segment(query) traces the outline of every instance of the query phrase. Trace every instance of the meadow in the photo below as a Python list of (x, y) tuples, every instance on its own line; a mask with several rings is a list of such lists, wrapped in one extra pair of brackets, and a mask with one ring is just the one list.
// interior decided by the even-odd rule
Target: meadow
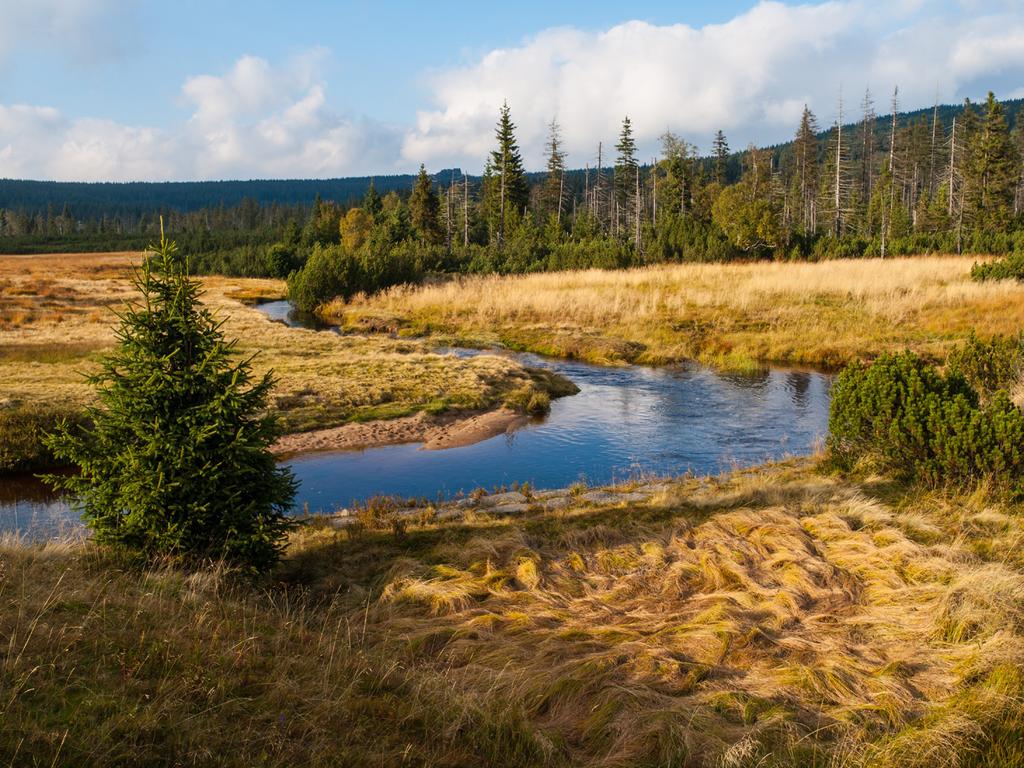
[[(1019, 505), (982, 485), (971, 491), (913, 488), (862, 465), (838, 475), (825, 457), (816, 455), (714, 477), (643, 481), (593, 494), (585, 486), (566, 489), (559, 504), (525, 486), (514, 510), (485, 506), (482, 491), (450, 508), (420, 504), (404, 515), (395, 501), (373, 503), (350, 517), (309, 517), (292, 532), (281, 564), (254, 584), (218, 564), (197, 573), (168, 562), (139, 567), (85, 541), (0, 542), (0, 765), (437, 766), (483, 765), (888, 768), (992, 768), (1024, 764), (1024, 530)], [(430, 353), (438, 342), (495, 343), (607, 362), (665, 363), (690, 356), (734, 368), (780, 361), (833, 365), (906, 346), (939, 360), (969, 331), (1015, 333), (1024, 326), (1024, 289), (1016, 283), (970, 283), (971, 259), (946, 257), (819, 264), (695, 265), (486, 278), (400, 289), (326, 310), (359, 334), (317, 333), (273, 324), (245, 302), (282, 295), (280, 281), (204, 277), (207, 302), (225, 319), (225, 332), (280, 377), (275, 405), (292, 429), (441, 408), (474, 409), (507, 402), (545, 385), (512, 360), (491, 356), (463, 360)], [(91, 396), (78, 377), (113, 343), (109, 312), (128, 296), (126, 255), (0, 260), (1, 396), (9, 403), (86, 404)]]
[[(257, 373), (272, 368), (278, 380), (272, 403), (286, 433), (299, 432), (356, 422), (392, 419), (412, 414), (475, 413), (507, 405), (517, 410), (566, 390), (563, 383), (525, 368), (517, 362), (493, 355), (463, 360), (433, 353), (431, 345), (417, 340), (317, 332), (274, 324), (250, 305), (255, 301), (284, 297), (284, 281), (261, 279), (203, 277), (206, 304), (223, 320), (226, 336), (238, 339), (238, 355), (251, 356)], [(115, 343), (116, 312), (133, 294), (129, 273), (137, 254), (86, 254), (51, 256), (0, 256), (0, 433), (25, 430), (25, 409), (42, 412), (44, 417), (73, 413), (91, 402), (93, 393), (83, 375), (97, 370), (102, 353)], [(15, 463), (21, 454), (8, 457), (0, 450), (4, 462)]]
[(480, 511), (444, 521), (427, 507), (398, 530), (386, 512), (363, 515), (347, 529), (317, 518), (295, 532), (279, 570), (255, 590), (220, 569), (190, 574), (169, 565), (130, 570), (84, 543), (0, 543), (0, 633), (5, 638), (0, 677), (0, 751), (15, 765), (145, 766), (170, 761), (177, 765), (830, 766), (1009, 766), (1024, 761), (1019, 735), (1024, 724), (1024, 565), (1020, 514), (979, 492), (969, 496), (923, 493), (871, 476), (843, 480), (822, 473), (814, 460), (800, 460), (716, 478), (667, 481), (648, 501), (592, 501), (578, 488), (566, 509), (545, 511), (538, 496), (520, 516), (499, 517)]
[(427, 335), (468, 344), (501, 343), (513, 348), (601, 363), (664, 364), (689, 359), (740, 370), (771, 364), (836, 367), (890, 350), (911, 349), (938, 361), (973, 328), (983, 335), (1018, 333), (1024, 326), (1024, 286), (1015, 281), (976, 283), (969, 276), (978, 258), (946, 256), (891, 259), (836, 260), (818, 263), (794, 262), (660, 265), (630, 270), (591, 270), (509, 276), (468, 277), (423, 287), (397, 287), (376, 295), (327, 305), (322, 313), (352, 328), (386, 328), (411, 336)]

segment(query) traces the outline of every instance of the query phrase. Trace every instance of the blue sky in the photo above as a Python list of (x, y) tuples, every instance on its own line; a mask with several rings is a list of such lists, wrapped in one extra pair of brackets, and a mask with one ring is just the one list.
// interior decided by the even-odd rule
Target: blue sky
[(655, 153), (659, 135), (670, 128), (705, 150), (714, 129), (724, 128), (734, 147), (786, 139), (792, 132), (803, 103), (809, 103), (825, 126), (836, 119), (841, 91), (850, 117), (868, 87), (884, 113), (893, 87), (899, 84), (905, 108), (981, 95), (990, 87), (1003, 97), (1024, 95), (1024, 4), (1019, 0), (833, 0), (827, 3), (733, 2), (515, 2), (245, 2), (183, 0), (173, 4), (134, 0), (0, 0), (0, 176), (97, 180), (332, 176), (407, 171), (424, 162), (434, 169), (456, 165), (479, 171), (500, 101), (509, 99), (529, 166), (539, 164), (546, 123), (558, 117), (573, 165), (591, 162), (598, 141), (612, 143), (623, 114), (631, 114), (644, 152)]
[(0, 103), (33, 103), (43, 100), (75, 116), (100, 115), (121, 121), (162, 121), (187, 116), (187, 109), (175, 103), (182, 83), (190, 76), (226, 71), (241, 55), (250, 54), (278, 62), (318, 47), (330, 51), (322, 75), (337, 88), (336, 103), (343, 109), (366, 113), (386, 121), (403, 121), (425, 98), (418, 79), (428, 71), (469, 62), (495, 48), (512, 45), (545, 28), (565, 26), (599, 30), (633, 18), (661, 24), (683, 21), (693, 26), (725, 21), (754, 4), (748, 1), (636, 3), (627, 14), (622, 3), (599, 0), (522, 0), (511, 19), (501, 10), (509, 5), (486, 2), (443, 2), (439, 4), (409, 1), (301, 2), (181, 0), (173, 2), (106, 3), (117, 12), (101, 14), (102, 24), (112, 30), (92, 44), (84, 42), (69, 45), (66, 37), (42, 34), (28, 36), (13, 45), (0, 74)]

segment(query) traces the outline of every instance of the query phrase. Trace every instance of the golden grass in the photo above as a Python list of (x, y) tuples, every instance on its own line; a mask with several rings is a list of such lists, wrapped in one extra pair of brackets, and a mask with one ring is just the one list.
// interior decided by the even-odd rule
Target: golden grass
[(1016, 282), (974, 283), (969, 278), (973, 257), (919, 257), (884, 260), (841, 260), (818, 263), (772, 263), (664, 265), (624, 271), (594, 270), (514, 276), (471, 277), (423, 287), (399, 287), (377, 296), (332, 304), (325, 311), (354, 327), (396, 327), (413, 334), (426, 333), (479, 342), (499, 341), (514, 347), (601, 362), (627, 361), (657, 364), (689, 358), (729, 367), (749, 367), (752, 362), (835, 366), (890, 350), (909, 348), (940, 358), (973, 327), (983, 334), (1018, 333), (1024, 326), (1024, 287)]
[[(278, 379), (273, 404), (290, 432), (354, 421), (401, 416), (417, 412), (489, 408), (547, 393), (547, 384), (536, 380), (517, 362), (492, 355), (463, 360), (435, 354), (423, 341), (351, 336), (289, 328), (271, 321), (244, 301), (284, 296), (283, 281), (216, 277), (203, 278), (204, 300), (225, 321), (226, 336), (239, 339), (239, 354), (257, 355), (253, 363), (258, 374), (272, 367)], [(114, 311), (135, 295), (127, 277), (139, 254), (91, 254), (0, 258), (0, 403), (84, 405), (94, 396), (80, 373), (96, 371), (99, 354), (114, 345)]]
[(1024, 561), (1020, 510), (989, 503), (982, 494), (958, 498), (907, 491), (878, 479), (856, 483), (820, 476), (803, 460), (710, 480), (679, 480), (652, 501), (601, 508), (577, 503), (564, 512), (535, 512), (519, 518), (408, 526), (401, 535), (365, 530), (339, 531), (316, 519), (297, 533), (274, 581), (255, 591), (233, 586), (223, 573), (189, 576), (169, 567), (141, 573), (112, 570), (89, 545), (0, 545), (0, 751), (27, 764), (149, 765), (155, 762), (222, 765), (883, 766), (1024, 766)]

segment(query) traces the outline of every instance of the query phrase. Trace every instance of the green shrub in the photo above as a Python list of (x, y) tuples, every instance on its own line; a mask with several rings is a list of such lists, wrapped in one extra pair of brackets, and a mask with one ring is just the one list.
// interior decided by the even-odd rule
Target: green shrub
[(984, 263), (977, 263), (972, 267), (971, 276), (976, 281), (1017, 279), (1024, 280), (1024, 252), (1014, 252), (1000, 259)]
[(26, 404), (0, 408), (0, 474), (26, 472), (52, 468), (57, 465), (57, 460), (43, 442), (43, 437), (63, 422), (83, 423), (83, 414), (78, 410), (46, 405)]
[(219, 558), (253, 571), (266, 570), (277, 561), (290, 523), (286, 516), (295, 493), (295, 480), (289, 471), (278, 467), (269, 447), (278, 433), (267, 412), (267, 397), (274, 381), (269, 373), (254, 381), (249, 360), (233, 361), (234, 343), (224, 340), (220, 323), (199, 301), (199, 283), (189, 278), (187, 261), (177, 256), (174, 244), (163, 240), (133, 279), (143, 299), (125, 310), (117, 336), (120, 342), (99, 373), (88, 379), (97, 389), (99, 405), (88, 409), (89, 425), (80, 428), (65, 424), (44, 442), (57, 458), (79, 467), (79, 474), (47, 478), (57, 487), (69, 491), (97, 541), (147, 558), (171, 556), (195, 562)]
[(347, 298), (355, 293), (354, 286), (358, 284), (357, 274), (357, 265), (353, 257), (339, 245), (327, 246), (316, 245), (303, 268), (291, 274), (288, 281), (289, 299), (302, 311), (314, 311), (322, 304), (338, 296)]
[(981, 339), (972, 331), (965, 344), (953, 350), (948, 357), (947, 364), (949, 371), (963, 376), (982, 398), (986, 399), (1001, 389), (1008, 390), (1020, 379), (1022, 358), (1022, 337), (1010, 338), (995, 335), (987, 341)]
[(282, 243), (276, 243), (267, 250), (265, 262), (267, 276), (282, 279), (286, 278), (299, 267), (299, 262), (294, 249)]
[(1024, 489), (1024, 416), (1003, 391), (996, 392), (988, 403), (980, 405), (978, 395), (961, 374), (953, 371), (944, 376), (933, 366), (910, 353), (883, 356), (871, 365), (851, 365), (840, 375), (833, 387), (828, 442), (831, 456), (841, 468), (848, 468), (866, 457), (899, 476), (931, 486), (969, 487), (984, 482), (1017, 495)]

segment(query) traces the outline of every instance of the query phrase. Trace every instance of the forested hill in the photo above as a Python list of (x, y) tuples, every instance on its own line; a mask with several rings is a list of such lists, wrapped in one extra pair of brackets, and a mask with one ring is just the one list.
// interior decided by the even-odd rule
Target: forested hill
[[(101, 183), (40, 181), (0, 179), (0, 208), (32, 215), (56, 215), (66, 208), (78, 220), (108, 217), (131, 217), (167, 211), (189, 212), (205, 208), (234, 207), (249, 199), (261, 205), (310, 205), (317, 196), (350, 205), (364, 196), (371, 180), (371, 176), (329, 179), (319, 179)], [(409, 191), (416, 178), (414, 174), (372, 176), (377, 192)], [(898, 125), (903, 125), (924, 119), (931, 121), (933, 107), (898, 114)], [(939, 105), (937, 112), (940, 123), (948, 129), (954, 116), (962, 113), (963, 105)], [(446, 169), (433, 174), (433, 180), (439, 187), (446, 187), (463, 173), (458, 169)], [(1009, 126), (1015, 127), (1024, 99), (1003, 101)], [(727, 180), (732, 181), (740, 176), (740, 151), (746, 148), (736, 146), (728, 164)], [(875, 121), (875, 130), (879, 138), (886, 138), (891, 126), (891, 114), (878, 116)], [(583, 189), (584, 169), (566, 171), (567, 186)], [(792, 151), (793, 141), (769, 147), (777, 159)], [(544, 174), (529, 173), (530, 182), (538, 182)], [(819, 137), (825, 138), (831, 126), (822, 126)], [(859, 121), (845, 125), (844, 130), (857, 128)], [(470, 183), (479, 183), (479, 177), (470, 176)]]
[[(0, 207), (35, 214), (44, 214), (49, 210), (59, 213), (66, 205), (77, 219), (105, 216), (130, 216), (169, 210), (188, 212), (204, 208), (233, 207), (248, 199), (262, 205), (309, 205), (318, 196), (345, 204), (361, 199), (369, 186), (371, 177), (347, 177), (334, 179), (250, 180), (177, 182), (62, 182), (0, 179)], [(372, 177), (378, 192), (403, 191), (411, 188), (417, 176), (410, 174)], [(453, 169), (436, 174), (435, 182), (447, 184), (453, 173), (461, 176), (461, 170)]]

